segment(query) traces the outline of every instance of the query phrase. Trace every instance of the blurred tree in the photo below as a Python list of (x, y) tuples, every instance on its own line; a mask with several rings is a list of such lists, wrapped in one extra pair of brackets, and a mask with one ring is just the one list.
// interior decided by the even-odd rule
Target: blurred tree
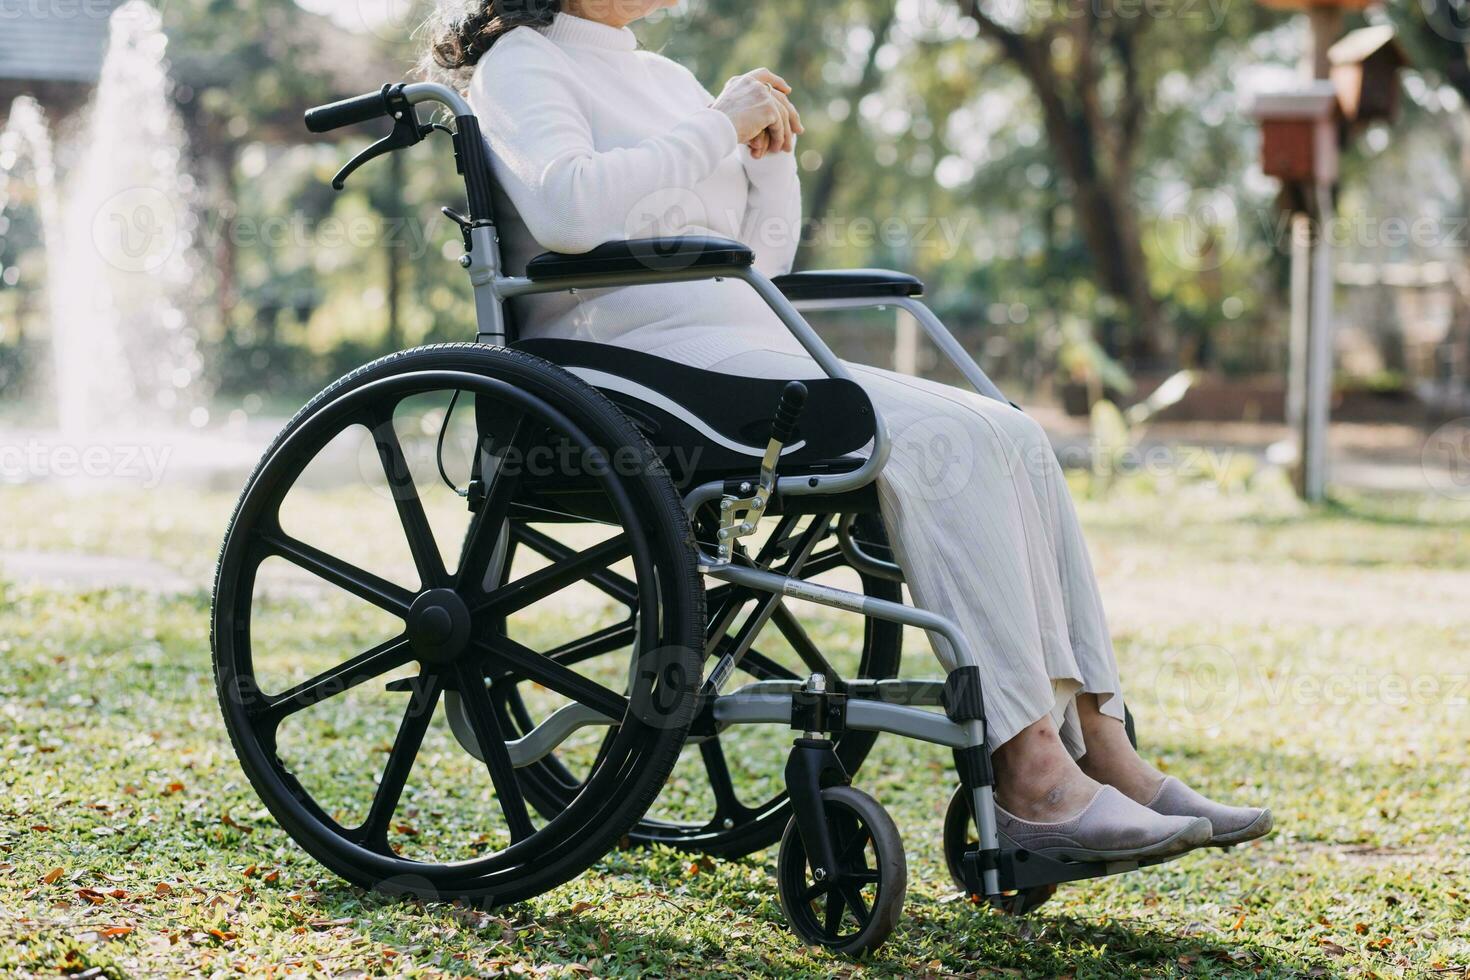
[[(1459, 124), (1455, 129), (1459, 138), (1459, 162), (1461, 177), (1460, 217), (1463, 221), (1470, 199), (1465, 189), (1470, 186), (1470, 3), (1465, 0), (1400, 0), (1389, 7), (1389, 13), (1409, 54), (1411, 65), (1431, 83), (1449, 87), (1458, 96)], [(1470, 377), (1470, 243), (1462, 233), (1458, 238), (1462, 247), (1463, 259), (1453, 277), (1455, 297), (1451, 334), (1442, 350), (1439, 371), (1446, 376), (1463, 380)]]

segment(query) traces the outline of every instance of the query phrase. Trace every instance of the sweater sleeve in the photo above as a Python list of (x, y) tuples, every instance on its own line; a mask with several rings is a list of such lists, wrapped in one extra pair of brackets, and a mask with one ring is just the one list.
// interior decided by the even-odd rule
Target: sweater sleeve
[(741, 240), (754, 250), (756, 269), (770, 278), (791, 272), (801, 235), (802, 207), (800, 184), (795, 152), (775, 152), (756, 160), (745, 146), (740, 151), (749, 186), (748, 202), (741, 229)]
[(654, 192), (693, 187), (708, 176), (737, 147), (734, 124), (722, 113), (711, 108), (699, 110), (659, 137), (646, 139), (634, 146), (604, 151), (595, 149), (591, 129), (565, 65), (541, 52), (498, 50), (484, 61), (471, 82), (469, 99), (481, 121), (494, 158), (497, 179), (536, 241), (549, 250), (581, 254), (603, 243), (628, 237), (628, 222), (638, 202)]

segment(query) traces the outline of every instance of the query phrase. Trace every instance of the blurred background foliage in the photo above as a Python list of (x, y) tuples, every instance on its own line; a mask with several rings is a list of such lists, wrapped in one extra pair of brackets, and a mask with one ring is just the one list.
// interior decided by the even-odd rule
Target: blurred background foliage
[[(1235, 376), (1279, 371), (1285, 356), (1286, 225), (1274, 209), (1275, 186), (1256, 167), (1257, 137), (1242, 94), (1257, 81), (1292, 75), (1305, 37), (1302, 23), (1254, 4), (1211, 0), (986, 2), (967, 0), (828, 0), (815, 4), (751, 4), (745, 0), (689, 0), (637, 28), (644, 44), (688, 65), (712, 91), (732, 74), (766, 64), (791, 80), (808, 130), (799, 147), (809, 231), (798, 261), (802, 267), (877, 265), (912, 270), (926, 280), (933, 303), (995, 374), (1029, 386), (1100, 382), (1123, 371), (1159, 376), (1183, 366)], [(375, 354), (415, 343), (468, 337), (474, 331), (453, 227), (436, 213), (459, 194), (447, 144), (437, 140), (365, 168), (341, 195), (327, 187), (333, 170), (373, 134), (318, 140), (299, 124), (302, 109), (409, 75), (422, 54), (425, 1), (171, 0), (163, 9), (177, 102), (188, 133), (200, 195), (198, 317), (220, 395), (286, 403)], [(1460, 282), (1455, 329), (1465, 334), (1470, 248), (1444, 222), (1463, 214), (1470, 166), (1470, 79), (1463, 42), (1445, 44), (1442, 19), (1464, 16), (1452, 0), (1397, 0), (1371, 17), (1395, 21), (1416, 63), (1406, 77), (1406, 112), (1393, 133), (1371, 131), (1350, 150), (1342, 192), (1344, 220), (1370, 223), (1382, 215), (1433, 215), (1442, 233), (1400, 259), (1449, 262)], [(1378, 262), (1390, 246), (1352, 241), (1345, 255)], [(1404, 357), (1388, 351), (1378, 369), (1402, 369)]]

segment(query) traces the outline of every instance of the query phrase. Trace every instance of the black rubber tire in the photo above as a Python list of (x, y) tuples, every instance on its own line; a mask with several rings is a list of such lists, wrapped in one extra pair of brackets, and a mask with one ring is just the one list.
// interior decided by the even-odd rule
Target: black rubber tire
[[(822, 790), (823, 805), (839, 851), (845, 842), (843, 823), (848, 825), (846, 832), (851, 833), (852, 820), (870, 837), (876, 868), (866, 869), (866, 853), (858, 855), (865, 871), (873, 871), (875, 893), (872, 899), (862, 898), (867, 914), (862, 916), (849, 902), (831, 933), (812, 905), (825, 896), (807, 897), (818, 885), (812, 879), (805, 848), (794, 819), (790, 821), (782, 837), (777, 865), (778, 891), (781, 906), (794, 932), (806, 944), (826, 948), (844, 955), (855, 956), (875, 950), (888, 938), (900, 919), (907, 886), (907, 867), (903, 844), (897, 828), (888, 812), (873, 797), (851, 786), (837, 786)], [(842, 932), (842, 920), (849, 914), (858, 927), (850, 932)], [(852, 862), (838, 856), (844, 872), (853, 871)], [(829, 889), (825, 908), (829, 908), (833, 896)]]
[[(328, 387), (292, 418), (264, 455), (243, 490), (222, 546), (215, 582), (211, 635), (217, 693), (234, 748), (248, 779), (277, 821), (301, 846), (336, 874), (360, 886), (437, 898), (461, 898), (498, 905), (535, 896), (581, 874), (616, 845), (656, 797), (677, 760), (696, 706), (705, 623), (704, 596), (690, 527), (677, 491), (645, 438), (606, 397), (556, 365), (521, 352), (475, 344), (443, 344), (398, 352), (359, 368)], [(264, 743), (249, 722), (258, 699), (250, 653), (249, 617), (256, 566), (253, 530), (258, 519), (270, 517), (314, 453), (313, 440), (332, 424), (332, 414), (374, 394), (360, 391), (368, 385), (407, 390), (419, 372), (451, 372), (484, 380), (506, 397), (525, 397), (558, 413), (600, 448), (634, 447), (646, 464), (609, 476), (606, 481), (637, 513), (657, 586), (659, 650), (682, 680), (655, 724), (630, 709), (618, 729), (620, 766), (599, 766), (575, 805), (531, 836), (487, 858), (440, 864), (413, 861), (360, 846), (314, 803), (293, 776), (284, 775), (273, 745)]]

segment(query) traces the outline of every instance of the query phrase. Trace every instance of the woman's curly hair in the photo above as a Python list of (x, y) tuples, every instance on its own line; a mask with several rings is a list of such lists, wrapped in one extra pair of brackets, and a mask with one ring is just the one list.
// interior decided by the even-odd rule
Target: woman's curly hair
[(464, 76), (503, 35), (520, 26), (544, 27), (549, 25), (562, 7), (562, 0), (441, 0), (428, 25), (431, 65), (426, 65), (430, 74), (445, 73), (451, 76)]

